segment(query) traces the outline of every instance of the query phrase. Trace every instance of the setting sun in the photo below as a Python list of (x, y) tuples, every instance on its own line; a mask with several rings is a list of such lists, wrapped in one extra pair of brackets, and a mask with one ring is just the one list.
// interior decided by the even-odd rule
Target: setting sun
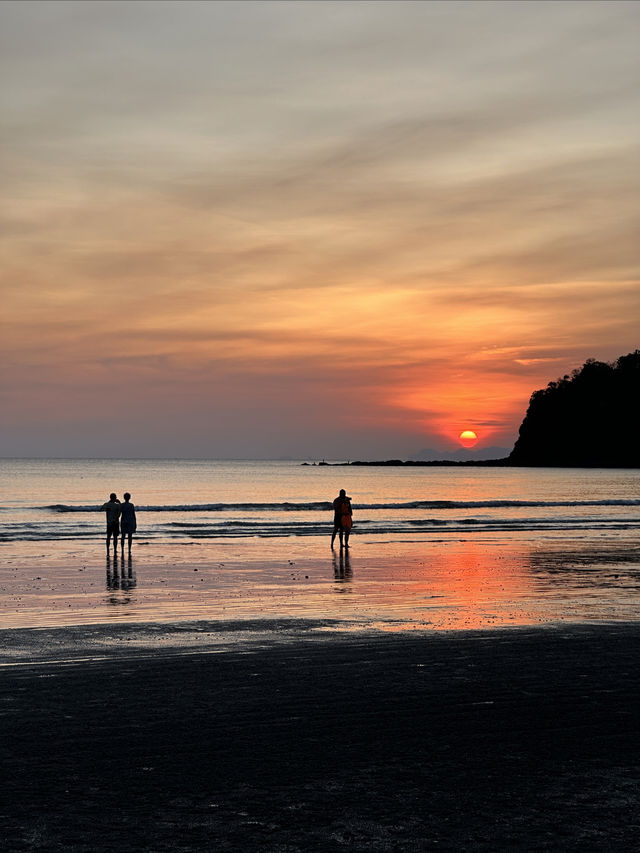
[(459, 438), (460, 442), (464, 447), (469, 448), (473, 446), (477, 443), (478, 439), (477, 434), (472, 430), (465, 430), (460, 433)]

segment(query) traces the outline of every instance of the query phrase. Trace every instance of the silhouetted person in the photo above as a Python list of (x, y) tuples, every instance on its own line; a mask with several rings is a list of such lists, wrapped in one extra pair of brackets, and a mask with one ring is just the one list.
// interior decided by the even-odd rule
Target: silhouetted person
[(338, 497), (333, 502), (334, 520), (331, 541), (331, 547), (333, 548), (336, 535), (339, 534), (340, 546), (348, 548), (349, 537), (352, 525), (352, 510), (350, 497), (347, 497), (344, 489), (341, 489)]
[(110, 540), (113, 535), (114, 556), (117, 554), (117, 549), (119, 530), (119, 520), (121, 509), (121, 505), (115, 493), (111, 493), (109, 501), (101, 506), (101, 511), (106, 511), (106, 541), (107, 555), (109, 552)]
[(121, 543), (122, 551), (124, 551), (125, 536), (128, 536), (128, 550), (130, 555), (132, 544), (132, 535), (136, 532), (137, 526), (135, 507), (130, 501), (131, 494), (127, 492), (124, 495), (124, 503), (120, 504), (121, 514), (120, 520), (121, 536)]

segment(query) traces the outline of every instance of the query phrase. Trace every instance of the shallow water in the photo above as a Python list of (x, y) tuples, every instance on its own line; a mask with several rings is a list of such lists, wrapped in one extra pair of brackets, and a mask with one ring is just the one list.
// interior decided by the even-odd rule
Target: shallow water
[(416, 535), (456, 537), (486, 531), (559, 532), (592, 531), (640, 531), (640, 470), (460, 468), (381, 468), (305, 466), (295, 462), (223, 462), (195, 460), (0, 460), (0, 517), (2, 524), (0, 539), (17, 549), (25, 542), (100, 540), (104, 527), (104, 515), (97, 510), (111, 493), (131, 492), (138, 511), (140, 536), (154, 543), (263, 538), (263, 547), (278, 557), (282, 538), (322, 535), (331, 517), (330, 503), (342, 486), (352, 498), (358, 532), (400, 538)]

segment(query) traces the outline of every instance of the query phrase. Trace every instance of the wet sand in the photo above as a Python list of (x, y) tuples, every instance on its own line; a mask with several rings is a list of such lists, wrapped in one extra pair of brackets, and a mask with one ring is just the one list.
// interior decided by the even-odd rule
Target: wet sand
[(636, 624), (567, 625), (471, 632), (341, 633), (317, 630), (320, 624), (264, 622), (246, 626), (242, 642), (227, 642), (239, 626), (200, 623), (172, 627), (92, 626), (88, 629), (4, 632), (0, 690), (2, 783), (0, 790), (0, 835), (3, 851), (98, 853), (109, 851), (267, 851), (293, 853), (305, 851), (624, 851), (635, 849), (640, 836), (639, 783), (640, 626)]
[(382, 542), (372, 538), (357, 536), (349, 552), (330, 551), (327, 538), (317, 542), (303, 538), (271, 546), (258, 539), (228, 547), (135, 546), (133, 559), (108, 560), (93, 546), (68, 552), (66, 543), (49, 543), (47, 551), (38, 553), (43, 543), (28, 543), (0, 565), (0, 624), (3, 628), (66, 627), (85, 624), (168, 623), (188, 620), (327, 619), (350, 628), (405, 627), (446, 630), (468, 630), (567, 622), (635, 621), (640, 610), (640, 541), (616, 538), (610, 541), (498, 539), (479, 536), (463, 541)]

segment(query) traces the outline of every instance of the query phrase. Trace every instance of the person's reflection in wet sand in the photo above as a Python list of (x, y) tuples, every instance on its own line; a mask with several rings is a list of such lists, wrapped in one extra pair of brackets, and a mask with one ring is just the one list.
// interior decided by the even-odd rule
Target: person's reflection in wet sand
[[(124, 592), (128, 592), (136, 587), (137, 581), (132, 559), (131, 554), (125, 562), (124, 556), (120, 556), (120, 565), (119, 567), (117, 554), (112, 561), (108, 555), (106, 566), (106, 589), (111, 592), (121, 590)], [(130, 600), (128, 597), (123, 599), (115, 597), (110, 597), (110, 602), (114, 604), (119, 604), (126, 603)]]
[(349, 550), (340, 550), (339, 554), (333, 553), (332, 557), (334, 572), (334, 577), (336, 581), (343, 582), (351, 582), (353, 575)]
[(115, 552), (113, 560), (113, 564), (109, 554), (107, 554), (106, 567), (106, 584), (107, 590), (118, 590), (120, 587), (119, 581), (117, 552)]
[(124, 558), (122, 559), (121, 572), (121, 589), (128, 591), (136, 587), (137, 582), (133, 566), (131, 554), (128, 555), (126, 570), (125, 572)]

